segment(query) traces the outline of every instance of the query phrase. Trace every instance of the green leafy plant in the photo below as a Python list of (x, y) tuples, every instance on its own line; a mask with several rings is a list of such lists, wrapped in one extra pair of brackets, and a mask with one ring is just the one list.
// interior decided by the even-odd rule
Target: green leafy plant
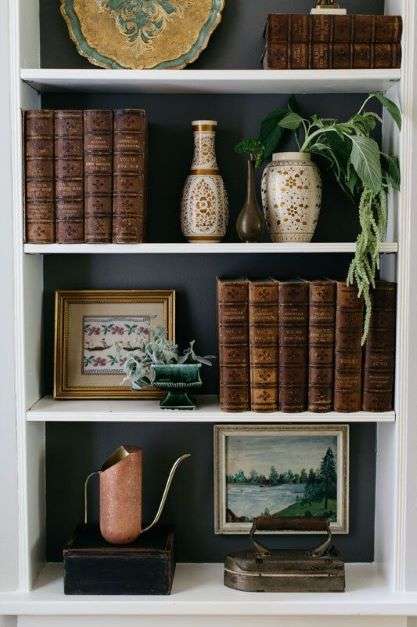
[(364, 343), (368, 334), (372, 310), (370, 290), (375, 286), (375, 279), (379, 266), (379, 257), (381, 246), (386, 234), (387, 222), (387, 199), (389, 190), (398, 190), (400, 186), (400, 168), (398, 158), (381, 150), (373, 135), (376, 130), (382, 123), (382, 118), (376, 113), (367, 109), (367, 105), (374, 100), (378, 101), (392, 117), (397, 126), (401, 130), (401, 112), (395, 103), (380, 93), (372, 93), (365, 100), (359, 110), (346, 121), (341, 121), (335, 118), (323, 118), (317, 115), (303, 117), (300, 113), (296, 101), (292, 96), (286, 108), (275, 109), (262, 121), (258, 138), (244, 141), (237, 145), (236, 150), (241, 153), (256, 148), (256, 162), (259, 167), (263, 161), (268, 160), (282, 141), (286, 133), (290, 132), (294, 134), (300, 151), (310, 153), (328, 163), (340, 187), (357, 204), (359, 212), (360, 232), (357, 239), (355, 255), (350, 266), (347, 278), (348, 284), (355, 284), (358, 289), (358, 297), (364, 297), (366, 312), (362, 342)]
[(184, 364), (189, 363), (199, 363), (211, 366), (215, 356), (210, 355), (202, 357), (197, 354), (194, 349), (195, 341), (193, 339), (181, 355), (178, 346), (173, 342), (167, 339), (166, 332), (162, 326), (151, 330), (148, 338), (142, 341), (141, 345), (125, 362), (123, 367), (126, 374), (124, 381), (130, 380), (133, 388), (138, 390), (152, 385), (155, 378), (154, 365)]

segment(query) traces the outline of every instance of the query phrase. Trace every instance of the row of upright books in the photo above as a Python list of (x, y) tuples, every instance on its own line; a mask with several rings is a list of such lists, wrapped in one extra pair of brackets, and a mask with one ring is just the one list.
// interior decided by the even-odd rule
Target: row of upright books
[(145, 235), (147, 141), (147, 122), (145, 110), (137, 109), (114, 110), (31, 110), (23, 112), (25, 187), (24, 200), (26, 241), (32, 243), (110, 243), (132, 243), (144, 241)]
[(398, 16), (372, 15), (311, 15), (289, 14), (272, 14), (268, 16), (265, 32), (266, 43), (263, 64), (265, 69), (366, 69), (399, 68), (401, 64), (402, 17)]
[(348, 412), (364, 411), (379, 412), (392, 410), (393, 404), (396, 322), (396, 283), (378, 281), (372, 295), (373, 311), (369, 333), (365, 346), (361, 346), (364, 310), (363, 299), (358, 299), (356, 289), (340, 282), (330, 280), (308, 281), (302, 280), (279, 282), (272, 279), (257, 281), (219, 279), (217, 288), (220, 377), (220, 406), (223, 411), (238, 411), (327, 412), (331, 411)]

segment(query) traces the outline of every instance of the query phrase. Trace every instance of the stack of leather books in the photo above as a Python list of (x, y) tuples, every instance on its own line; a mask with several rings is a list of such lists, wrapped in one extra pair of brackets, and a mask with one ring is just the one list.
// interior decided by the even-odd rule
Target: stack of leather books
[(266, 44), (263, 59), (264, 69), (368, 69), (399, 68), (401, 64), (401, 50), (402, 20), (401, 16), (369, 15), (311, 15), (289, 14), (270, 14), (267, 19), (265, 31)]
[(114, 110), (30, 110), (23, 113), (25, 186), (24, 198), (26, 233), (26, 241), (32, 243), (134, 243), (144, 241), (145, 233), (147, 142), (147, 122), (145, 110), (137, 109)]
[(326, 412), (389, 411), (393, 409), (396, 320), (396, 283), (378, 281), (372, 295), (373, 313), (369, 334), (365, 347), (361, 347), (364, 310), (363, 301), (357, 297), (356, 288), (332, 280), (279, 282), (272, 279), (257, 281), (219, 279), (217, 288), (220, 377), (220, 406), (223, 411), (239, 411)]

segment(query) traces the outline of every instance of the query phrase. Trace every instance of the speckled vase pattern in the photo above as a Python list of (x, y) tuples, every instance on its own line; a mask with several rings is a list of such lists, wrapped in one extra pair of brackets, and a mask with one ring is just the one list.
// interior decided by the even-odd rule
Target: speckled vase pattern
[(219, 242), (225, 236), (228, 222), (228, 200), (223, 181), (218, 169), (215, 150), (215, 133), (218, 122), (210, 120), (202, 120), (192, 122), (194, 137), (194, 155), (191, 167), (191, 172), (186, 181), (184, 188), (181, 206), (181, 226), (184, 236), (191, 242)]
[(322, 193), (322, 185), (319, 171), (308, 153), (292, 152), (274, 154), (272, 162), (266, 167), (263, 173), (261, 189), (264, 212), (270, 235), (273, 242), (310, 242), (314, 234), (320, 213)]
[(135, 541), (141, 533), (142, 519), (142, 450), (132, 446), (122, 446), (115, 452), (103, 466), (100, 475), (100, 530), (104, 539), (111, 544), (125, 545)]

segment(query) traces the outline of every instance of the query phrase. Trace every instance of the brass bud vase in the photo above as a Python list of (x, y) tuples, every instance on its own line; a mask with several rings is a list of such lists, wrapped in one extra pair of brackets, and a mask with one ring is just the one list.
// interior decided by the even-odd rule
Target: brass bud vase
[(257, 202), (255, 184), (255, 164), (254, 159), (249, 158), (247, 164), (247, 193), (246, 200), (238, 216), (236, 224), (236, 228), (239, 239), (243, 242), (258, 242), (261, 238), (264, 228), (264, 218)]

